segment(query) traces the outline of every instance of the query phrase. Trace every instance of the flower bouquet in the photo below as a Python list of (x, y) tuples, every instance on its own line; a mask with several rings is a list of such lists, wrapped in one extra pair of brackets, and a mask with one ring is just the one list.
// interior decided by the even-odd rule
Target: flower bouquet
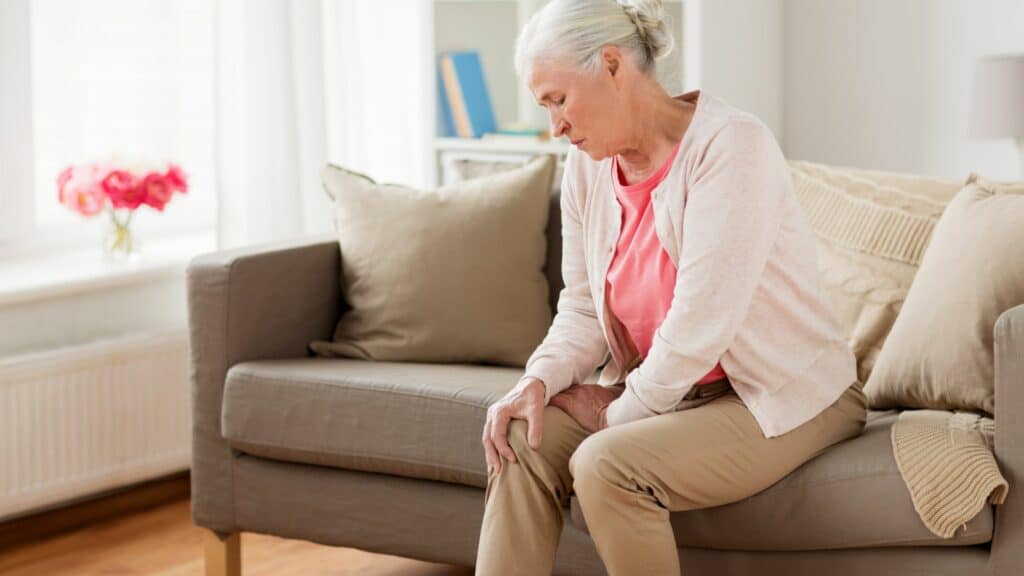
[(71, 210), (85, 217), (92, 217), (104, 211), (109, 215), (110, 225), (104, 238), (104, 247), (107, 254), (116, 257), (130, 256), (138, 250), (130, 228), (132, 218), (138, 208), (145, 204), (161, 213), (175, 193), (186, 193), (188, 189), (187, 176), (178, 165), (172, 164), (157, 166), (128, 165), (115, 162), (99, 162), (90, 164), (67, 166), (57, 177), (58, 201)]

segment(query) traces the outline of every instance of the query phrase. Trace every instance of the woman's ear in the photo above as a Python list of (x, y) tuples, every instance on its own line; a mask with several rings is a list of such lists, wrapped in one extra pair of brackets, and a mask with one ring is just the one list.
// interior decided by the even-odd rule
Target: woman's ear
[(611, 77), (615, 77), (621, 72), (621, 52), (617, 46), (609, 45), (602, 47), (601, 54), (603, 67)]

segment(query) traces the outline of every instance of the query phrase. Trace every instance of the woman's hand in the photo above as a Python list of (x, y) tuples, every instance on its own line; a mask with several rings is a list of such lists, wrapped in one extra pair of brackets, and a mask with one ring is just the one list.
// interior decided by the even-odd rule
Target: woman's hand
[(488, 409), (482, 437), (489, 473), (491, 468), (500, 473), (502, 456), (511, 462), (516, 462), (516, 457), (507, 440), (507, 431), (511, 418), (523, 419), (527, 421), (527, 442), (532, 449), (538, 449), (541, 443), (545, 394), (545, 385), (540, 379), (530, 378), (519, 383), (500, 400), (491, 405)]
[(563, 410), (591, 434), (607, 427), (605, 415), (607, 406), (624, 392), (624, 388), (619, 386), (609, 387), (593, 384), (584, 384), (580, 385), (574, 385), (552, 397), (550, 404)]

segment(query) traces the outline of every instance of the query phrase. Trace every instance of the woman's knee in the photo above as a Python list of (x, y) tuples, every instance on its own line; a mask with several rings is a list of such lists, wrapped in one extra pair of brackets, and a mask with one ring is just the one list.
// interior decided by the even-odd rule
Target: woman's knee
[(566, 466), (572, 448), (585, 437), (586, 432), (558, 407), (548, 406), (543, 410), (542, 434), (540, 445), (535, 449), (529, 446), (528, 439), (528, 431), (529, 425), (526, 420), (515, 419), (510, 422), (507, 434), (507, 439), (511, 448), (515, 452), (517, 459), (529, 458), (540, 456), (550, 465), (555, 467)]
[(573, 479), (574, 490), (581, 500), (600, 493), (623, 482), (626, 475), (625, 471), (628, 466), (625, 460), (629, 450), (621, 436), (607, 431), (601, 431), (586, 438), (576, 449), (569, 460), (569, 469)]

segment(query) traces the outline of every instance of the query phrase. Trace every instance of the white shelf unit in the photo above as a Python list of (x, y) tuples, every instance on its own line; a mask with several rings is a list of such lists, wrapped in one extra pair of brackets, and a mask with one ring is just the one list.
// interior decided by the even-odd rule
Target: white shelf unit
[(553, 139), (545, 142), (538, 142), (525, 138), (521, 141), (477, 139), (451, 138), (440, 137), (435, 139), (435, 149), (442, 151), (474, 151), (500, 153), (541, 153), (564, 154), (568, 149), (570, 145), (564, 138)]
[(551, 154), (557, 156), (557, 162), (552, 190), (560, 188), (562, 170), (566, 153), (570, 144), (562, 139), (539, 142), (528, 140), (522, 142), (512, 141), (492, 141), (484, 139), (436, 138), (434, 145), (434, 153), (440, 178), (436, 184), (441, 185), (457, 180), (455, 165), (459, 160), (467, 160), (487, 162), (512, 162), (521, 163), (539, 154)]
[[(433, 137), (428, 147), (432, 154), (431, 176), (436, 186), (452, 181), (451, 163), (458, 159), (505, 161), (527, 160), (531, 155), (548, 153), (559, 155), (559, 165), (570, 145), (565, 138), (542, 141), (526, 139), (522, 142), (501, 140), (451, 138), (441, 136), (441, 105), (438, 96), (436, 71), (439, 53), (452, 50), (475, 50), (479, 52), (498, 127), (514, 122), (524, 122), (549, 129), (547, 113), (536, 105), (525, 83), (516, 76), (513, 63), (516, 39), (521, 28), (532, 14), (545, 4), (545, 0), (430, 0), (428, 49), (424, 51), (431, 60), (432, 79), (427, 97), (434, 114), (429, 120)], [(659, 63), (659, 79), (670, 93), (680, 93), (684, 84), (683, 14), (685, 5), (696, 0), (667, 0), (664, 7), (670, 18), (676, 41), (672, 53)]]

